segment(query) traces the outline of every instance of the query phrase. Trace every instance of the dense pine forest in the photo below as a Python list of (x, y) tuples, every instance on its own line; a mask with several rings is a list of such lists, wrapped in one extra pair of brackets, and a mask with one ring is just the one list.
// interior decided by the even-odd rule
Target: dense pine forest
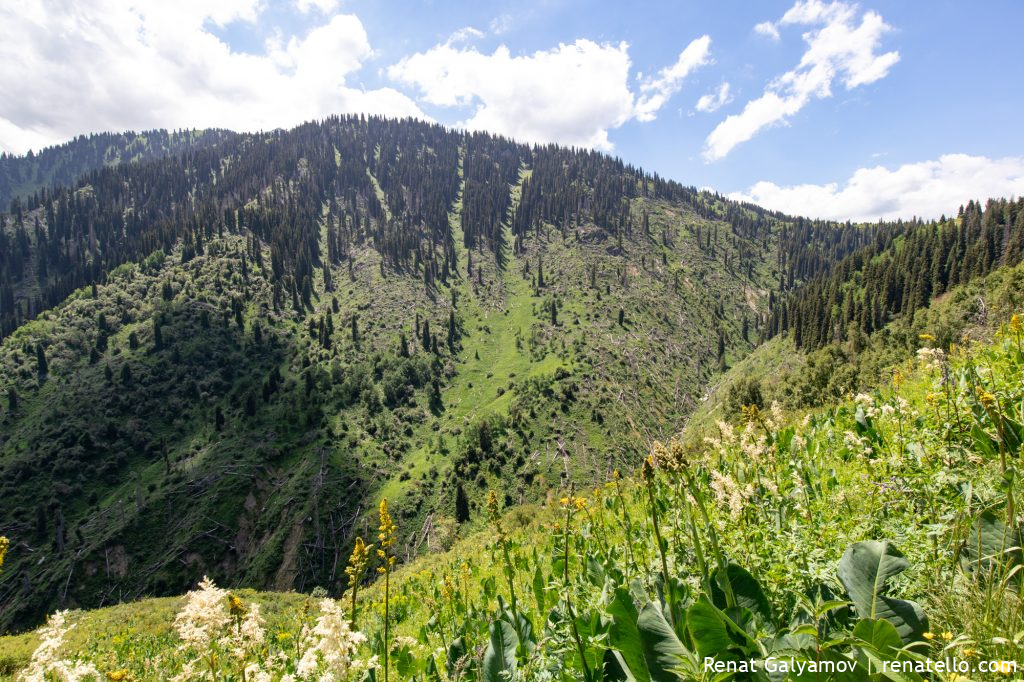
[[(377, 499), (387, 497), (400, 530), (393, 553), (403, 561), (444, 549), (489, 521), (483, 494), (492, 490), (502, 507), (541, 502), (572, 486), (581, 489), (639, 465), (655, 441), (681, 432), (709, 388), (758, 350), (790, 341), (796, 353), (813, 353), (832, 343), (869, 347), (875, 334), (926, 307), (935, 297), (1022, 261), (1024, 219), (1020, 201), (966, 202), (956, 219), (854, 225), (787, 216), (676, 183), (593, 151), (519, 144), (501, 137), (412, 121), (346, 116), (265, 133), (152, 133), (84, 138), (33, 157), (0, 157), (0, 188), (11, 204), (0, 220), (0, 533), (13, 543), (0, 577), (0, 628), (34, 627), (54, 608), (103, 606), (140, 597), (183, 593), (205, 573), (222, 585), (340, 594), (346, 585), (345, 562), (355, 536), (372, 537)], [(745, 385), (734, 406), (768, 405)]]

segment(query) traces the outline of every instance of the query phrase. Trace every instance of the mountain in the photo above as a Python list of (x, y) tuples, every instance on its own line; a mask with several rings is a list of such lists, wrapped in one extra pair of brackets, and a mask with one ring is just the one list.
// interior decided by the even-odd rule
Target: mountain
[(24, 156), (0, 154), (0, 207), (8, 208), (15, 199), (26, 200), (43, 189), (70, 185), (87, 172), (121, 163), (147, 160), (182, 154), (217, 144), (235, 135), (229, 131), (216, 129), (175, 131), (153, 130), (140, 132), (106, 133), (82, 135), (62, 145), (45, 148), (37, 153), (30, 151)]
[[(360, 588), (334, 600), (315, 594), (223, 590), (206, 582), (182, 597), (150, 599), (80, 613), (57, 614), (42, 631), (0, 638), (0, 676), (65, 667), (114, 679), (194, 679), (202, 675), (264, 679), (300, 678), (426, 680), (708, 679), (708, 664), (725, 668), (755, 660), (758, 671), (811, 673), (819, 680), (847, 680), (862, 668), (900, 670), (899, 679), (922, 680), (928, 667), (954, 658), (960, 672), (989, 668), (979, 679), (1009, 679), (1020, 660), (1021, 643), (1012, 638), (1024, 625), (1018, 589), (1020, 529), (1006, 452), (1019, 452), (1024, 433), (1024, 338), (1019, 314), (1003, 317), (1004, 305), (1021, 310), (1024, 266), (1004, 267), (933, 302), (913, 325), (957, 327), (962, 341), (947, 355), (928, 332), (917, 335), (915, 356), (891, 367), (893, 374), (854, 397), (831, 400), (812, 410), (746, 409), (740, 422), (723, 421), (698, 442), (653, 443), (650, 459), (635, 476), (614, 474), (596, 489), (563, 491), (562, 498), (508, 508), (487, 494), (487, 521), (445, 551), (439, 547), (365, 586), (360, 578), (386, 564), (353, 550), (349, 565)], [(871, 343), (902, 334), (903, 318), (870, 335)], [(795, 351), (774, 347), (770, 357), (788, 359)], [(382, 527), (394, 525), (381, 508)]]
[[(444, 547), (486, 522), (481, 493), (494, 489), (505, 506), (542, 501), (570, 484), (582, 488), (641, 462), (652, 440), (679, 433), (711, 384), (773, 334), (788, 331), (796, 309), (811, 315), (832, 277), (852, 277), (852, 261), (940, 229), (936, 223), (836, 224), (790, 217), (680, 185), (596, 152), (520, 143), (413, 121), (340, 116), (283, 132), (216, 135), (216, 142), (156, 158), (99, 167), (85, 160), (67, 166), (91, 169), (64, 186), (40, 188), (0, 218), (0, 389), (6, 398), (0, 412), (0, 533), (15, 541), (0, 580), (0, 629), (26, 628), (60, 606), (95, 607), (144, 596), (182, 593), (205, 573), (225, 585), (340, 593), (345, 584), (344, 562), (355, 536), (371, 537), (371, 511), (386, 497), (402, 533), (396, 552), (403, 560)], [(1004, 201), (1005, 213), (988, 228), (963, 234), (968, 246), (993, 233), (1004, 253), (1017, 234), (1017, 203)], [(917, 299), (900, 309), (881, 307), (877, 320), (914, 310)]]

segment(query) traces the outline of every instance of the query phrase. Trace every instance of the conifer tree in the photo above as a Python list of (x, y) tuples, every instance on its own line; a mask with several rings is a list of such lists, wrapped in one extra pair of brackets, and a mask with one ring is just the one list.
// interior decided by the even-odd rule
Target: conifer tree
[(40, 342), (36, 346), (37, 367), (37, 371), (40, 376), (44, 376), (48, 374), (48, 364), (44, 347)]

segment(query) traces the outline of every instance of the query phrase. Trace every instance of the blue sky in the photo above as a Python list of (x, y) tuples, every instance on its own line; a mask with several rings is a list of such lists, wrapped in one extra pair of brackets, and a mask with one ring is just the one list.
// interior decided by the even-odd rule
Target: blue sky
[(1024, 193), (1024, 145), (1017, 121), (1024, 98), (1024, 67), (1016, 42), (1024, 6), (1016, 2), (737, 2), (600, 3), (569, 0), (482, 1), (473, 3), (369, 0), (178, 0), (27, 0), (0, 8), (0, 91), (26, 94), (0, 100), (0, 149), (20, 153), (88, 131), (218, 125), (240, 130), (293, 125), (309, 118), (348, 111), (421, 116), (448, 124), (481, 128), (523, 139), (592, 146), (684, 183), (707, 187), (793, 213), (833, 218), (936, 217), (970, 198)]

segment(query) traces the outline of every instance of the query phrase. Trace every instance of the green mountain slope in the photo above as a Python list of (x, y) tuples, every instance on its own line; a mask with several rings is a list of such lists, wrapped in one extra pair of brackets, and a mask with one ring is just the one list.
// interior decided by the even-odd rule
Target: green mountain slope
[[(353, 612), (346, 596), (341, 603), (366, 638), (333, 660), (313, 655), (310, 665), (344, 679), (343, 666), (371, 661), (400, 680), (458, 679), (471, 680), (526, 679), (717, 679), (730, 663), (758, 660), (754, 680), (783, 665), (824, 680), (869, 679), (868, 660), (876, 671), (899, 664), (898, 679), (925, 680), (929, 661), (958, 659), (956, 674), (968, 679), (1011, 679), (1024, 657), (1019, 631), (1024, 626), (1016, 575), (1020, 569), (1019, 483), (1007, 472), (1024, 439), (1024, 330), (1017, 315), (1006, 324), (976, 319), (968, 331), (973, 339), (946, 355), (925, 337), (915, 358), (898, 364), (898, 377), (857, 396), (785, 417), (766, 409), (737, 426), (724, 426), (699, 447), (654, 444), (650, 462), (635, 478), (614, 476), (593, 490), (569, 490), (561, 500), (503, 510), (495, 497), (484, 529), (459, 541), (451, 550), (415, 559), (383, 581), (361, 590)], [(264, 617), (255, 646), (238, 637), (226, 597), (208, 589), (204, 608), (172, 623), (187, 599), (151, 600), (78, 615), (58, 658), (80, 659), (108, 675), (164, 680), (190, 665), (222, 675), (267, 673), (273, 679), (303, 671), (301, 649), (339, 640), (312, 627), (333, 605), (304, 595), (239, 593), (242, 612), (258, 604)], [(26, 665), (38, 636), (0, 637), (0, 662), (10, 673)], [(222, 612), (219, 642), (183, 645), (180, 634), (191, 620)], [(1005, 283), (1020, 276), (1020, 271), (999, 273)], [(834, 671), (841, 662), (855, 675)]]
[[(545, 218), (561, 188), (546, 188), (547, 206), (533, 193), (562, 151), (533, 151), (494, 140), (450, 136), (453, 187), (435, 247), (428, 231), (416, 247), (404, 234), (431, 209), (414, 207), (410, 186), (429, 181), (444, 198), (449, 176), (395, 182), (372, 157), (359, 158), (363, 180), (312, 210), (313, 186), (289, 195), (289, 185), (313, 180), (305, 157), (323, 148), (295, 141), (293, 179), (276, 179), (227, 215), (203, 208), (182, 221), (182, 238), (171, 239), (176, 214), (148, 193), (131, 200), (152, 218), (120, 237), (100, 225), (116, 182), (151, 190), (150, 176), (180, 173), (178, 160), (105, 169), (53, 201), (6, 218), (8, 233), (18, 239), (23, 222), (45, 225), (29, 235), (22, 265), (39, 272), (59, 234), (80, 224), (60, 217), (84, 209), (95, 223), (80, 239), (79, 276), (88, 278), (101, 260), (112, 269), (9, 334), (0, 351), (3, 432), (0, 465), (2, 532), (16, 540), (0, 584), (0, 611), (6, 627), (27, 625), (60, 605), (92, 606), (187, 589), (199, 571), (226, 583), (281, 589), (342, 588), (344, 554), (379, 496), (388, 496), (404, 530), (402, 557), (452, 542), (457, 524), (480, 522), (479, 491), (494, 486), (509, 503), (541, 499), (562, 482), (600, 480), (614, 467), (635, 464), (651, 439), (680, 429), (713, 366), (749, 351), (766, 309), (776, 235), (743, 236), (752, 226), (701, 216), (719, 201), (709, 196), (693, 205), (681, 188), (655, 192), (655, 181), (614, 164), (609, 168), (637, 180), (636, 190), (614, 189), (614, 201), (595, 194), (600, 172), (565, 196), (580, 205), (566, 219)], [(248, 171), (234, 179), (230, 169), (249, 162), (244, 144), (219, 162), (225, 177), (207, 189), (223, 203), (254, 179)], [(497, 172), (508, 152), (520, 156), (499, 204), (473, 176)], [(395, 124), (382, 133), (414, 133), (406, 148), (427, 152), (418, 136), (440, 132)], [(380, 154), (381, 144), (357, 127), (348, 141)], [(350, 172), (340, 150), (323, 161), (337, 172)], [(150, 254), (115, 266), (114, 250)], [(578, 163), (607, 163), (581, 154)], [(487, 210), (505, 216), (489, 225)]]
[[(418, 122), (344, 117), (268, 133), (232, 136), (184, 155), (106, 167), (26, 201), (0, 222), (0, 451), (0, 533), (14, 540), (0, 580), (0, 628), (33, 627), (57, 607), (96, 607), (146, 596), (181, 594), (205, 573), (225, 586), (340, 593), (347, 582), (343, 566), (355, 536), (371, 537), (375, 503), (386, 496), (401, 530), (394, 551), (403, 561), (442, 548), (487, 523), (481, 493), (492, 489), (503, 505), (536, 503), (636, 466), (656, 439), (679, 433), (710, 384), (783, 324), (780, 312), (828, 287), (808, 286), (866, 251), (936, 229), (934, 224), (835, 225), (788, 217), (673, 183), (600, 154), (554, 147), (529, 147), (485, 134), (455, 132)], [(968, 245), (990, 241), (991, 230), (963, 235)]]

